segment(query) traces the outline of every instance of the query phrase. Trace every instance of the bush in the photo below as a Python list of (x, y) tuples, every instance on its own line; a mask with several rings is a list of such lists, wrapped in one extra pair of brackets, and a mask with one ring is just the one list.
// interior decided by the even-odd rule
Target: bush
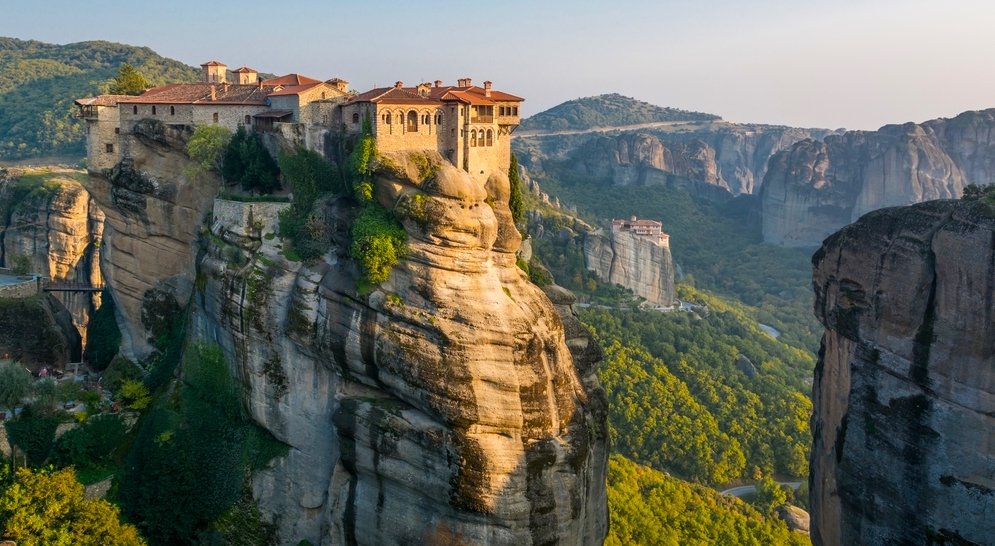
[(144, 384), (138, 381), (125, 380), (122, 385), (119, 394), (122, 401), (128, 409), (140, 411), (146, 409), (151, 402), (151, 396)]
[(127, 428), (119, 415), (100, 415), (91, 418), (80, 426), (63, 434), (56, 443), (52, 455), (52, 463), (59, 467), (75, 466), (77, 470), (105, 467), (110, 464), (113, 453), (124, 441), (127, 433)]
[(26, 412), (17, 421), (6, 421), (5, 425), (10, 443), (23, 451), (26, 455), (28, 464), (34, 467), (40, 467), (46, 462), (52, 449), (55, 432), (59, 422), (55, 417), (36, 417)]
[(112, 392), (118, 392), (126, 380), (140, 381), (144, 379), (141, 369), (134, 363), (122, 356), (118, 356), (113, 359), (102, 375), (104, 387)]
[(407, 234), (394, 216), (376, 203), (369, 203), (362, 208), (359, 216), (354, 223), (352, 231), (353, 241), (351, 252), (352, 256), (360, 261), (363, 268), (364, 280), (370, 284), (377, 285), (387, 281), (390, 271), (407, 252)]

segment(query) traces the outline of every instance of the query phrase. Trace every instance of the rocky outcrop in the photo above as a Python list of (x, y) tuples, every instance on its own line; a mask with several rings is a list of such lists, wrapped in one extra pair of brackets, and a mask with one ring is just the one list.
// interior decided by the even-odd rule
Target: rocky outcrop
[(958, 198), (967, 184), (987, 184), (995, 180), (995, 163), (990, 159), (995, 151), (995, 110), (964, 113), (952, 119), (939, 119), (920, 124), (888, 125), (876, 131), (853, 131), (840, 135), (828, 135), (823, 141), (804, 140), (772, 157), (760, 194), (759, 204), (765, 241), (786, 246), (815, 248), (830, 234), (872, 210), (936, 199)]
[(594, 374), (601, 359), (600, 349), (572, 313), (572, 296), (552, 288), (548, 297), (515, 265), (520, 239), (508, 209), (509, 185), (505, 175), (492, 175), (485, 189), (437, 156), (429, 180), (401, 154), (376, 181), (379, 202), (402, 217), (411, 249), (383, 285), (361, 293), (358, 266), (350, 256), (350, 229), (357, 210), (347, 201), (335, 198), (318, 209), (334, 246), (326, 259), (307, 265), (287, 260), (276, 236), (278, 204), (228, 204), (216, 207), (209, 234), (205, 232), (193, 331), (222, 345), (237, 366), (252, 417), (292, 449), (253, 480), (253, 492), (265, 516), (278, 516), (282, 543), (292, 545), (305, 538), (315, 544), (441, 544), (457, 539), (469, 544), (601, 544), (608, 530), (605, 481), (607, 458), (606, 400)]
[(64, 367), (69, 362), (79, 362), (81, 354), (81, 337), (73, 324), (72, 315), (53, 297), (42, 293), (28, 298), (8, 299), (0, 299), (0, 358), (10, 358), (37, 372), (42, 366)]
[[(0, 226), (0, 254), (6, 267), (13, 267), (18, 259), (26, 259), (31, 271), (60, 283), (102, 284), (99, 263), (99, 249), (103, 228), (103, 213), (91, 200), (87, 191), (76, 178), (80, 173), (72, 171), (45, 170), (38, 172), (6, 171), (6, 175), (0, 173), (0, 211), (4, 212)], [(85, 340), (86, 325), (94, 308), (100, 304), (100, 294), (69, 292), (52, 293), (72, 314), (73, 322)]]
[(995, 373), (993, 280), (995, 276), (995, 212), (989, 204), (936, 201), (913, 206), (875, 211), (828, 238), (813, 258), (816, 315), (826, 328), (815, 375), (811, 485), (812, 536), (814, 545), (859, 544), (991, 544), (995, 529)]
[(678, 187), (700, 197), (719, 202), (738, 195), (756, 193), (766, 172), (769, 158), (774, 154), (805, 138), (823, 136), (827, 131), (721, 123), (707, 130), (666, 133), (633, 132), (611, 137), (592, 138), (577, 149), (573, 156), (574, 168), (592, 176), (611, 177), (617, 185), (662, 185)]
[(600, 281), (618, 284), (630, 289), (637, 295), (646, 299), (649, 304), (667, 307), (673, 306), (677, 301), (675, 290), (674, 269), (669, 243), (659, 243), (650, 238), (636, 235), (631, 232), (612, 233), (607, 236), (592, 232), (584, 235), (583, 244), (585, 267), (597, 273)]
[(197, 247), (198, 231), (210, 213), (212, 204), (219, 187), (219, 180), (211, 172), (202, 172), (191, 180), (185, 172), (191, 164), (183, 150), (192, 130), (179, 126), (165, 126), (150, 119), (137, 125), (133, 134), (122, 135), (123, 161), (112, 169), (100, 172), (91, 171), (87, 190), (106, 216), (100, 254), (101, 270), (115, 300), (122, 336), (121, 353), (133, 360), (141, 360), (153, 351), (156, 338), (153, 332), (154, 325), (144, 323), (142, 318), (157, 314), (142, 306), (149, 302), (161, 301), (164, 293), (181, 303), (186, 303), (193, 288)]

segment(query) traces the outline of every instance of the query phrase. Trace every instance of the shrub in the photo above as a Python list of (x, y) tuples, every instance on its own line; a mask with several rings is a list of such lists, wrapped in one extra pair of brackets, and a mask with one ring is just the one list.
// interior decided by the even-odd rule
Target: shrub
[(122, 356), (118, 356), (113, 359), (102, 375), (104, 387), (112, 392), (118, 392), (125, 380), (141, 381), (144, 377), (140, 368), (134, 363)]
[(112, 455), (125, 439), (127, 428), (121, 418), (116, 415), (100, 415), (92, 418), (80, 426), (63, 434), (56, 443), (52, 455), (52, 463), (59, 467), (75, 466), (78, 470), (103, 467), (110, 463)]
[(375, 203), (369, 203), (362, 208), (359, 216), (354, 223), (352, 231), (353, 241), (351, 252), (352, 256), (360, 261), (364, 271), (364, 280), (375, 286), (386, 281), (390, 271), (407, 252), (407, 234), (393, 215)]
[(138, 381), (124, 380), (119, 393), (121, 399), (127, 408), (139, 411), (147, 409), (151, 402), (151, 396), (144, 384)]
[(186, 146), (186, 151), (193, 164), (184, 170), (184, 174), (191, 179), (204, 172), (211, 171), (222, 173), (225, 152), (232, 135), (231, 131), (224, 126), (216, 125), (199, 125), (194, 131)]
[(29, 465), (36, 467), (42, 466), (48, 458), (52, 448), (55, 432), (59, 422), (55, 417), (37, 417), (33, 415), (23, 415), (19, 420), (6, 422), (5, 425), (10, 443), (19, 448), (25, 453)]

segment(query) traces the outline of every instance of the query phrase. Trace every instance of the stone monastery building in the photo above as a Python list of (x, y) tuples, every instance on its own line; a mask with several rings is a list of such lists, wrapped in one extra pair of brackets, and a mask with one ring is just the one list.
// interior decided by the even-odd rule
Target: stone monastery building
[(622, 219), (618, 220), (614, 219), (611, 222), (611, 231), (613, 236), (623, 233), (629, 233), (632, 235), (647, 239), (660, 246), (669, 247), (669, 235), (662, 231), (662, 223), (651, 220), (640, 220), (633, 215), (630, 220), (626, 220)]
[(259, 80), (257, 71), (244, 66), (229, 73), (225, 64), (211, 61), (203, 64), (201, 82), (172, 84), (150, 89), (138, 96), (104, 95), (75, 101), (80, 109), (79, 116), (87, 122), (87, 150), (90, 169), (100, 170), (114, 167), (125, 154), (126, 138), (141, 120), (154, 119), (167, 126), (222, 125), (235, 132), (239, 125), (259, 131), (277, 131), (312, 148), (320, 148), (323, 134), (344, 129), (347, 134), (360, 134), (367, 115), (380, 152), (434, 150), (482, 183), (494, 170), (507, 170), (510, 160), (510, 135), (520, 122), (519, 106), (524, 99), (492, 89), (491, 82), (484, 82), (483, 87), (474, 86), (469, 78), (458, 80), (457, 86), (444, 86), (441, 81), (406, 88), (401, 81), (389, 88), (376, 88), (361, 94), (349, 91), (347, 82), (337, 78), (325, 81), (294, 74)]

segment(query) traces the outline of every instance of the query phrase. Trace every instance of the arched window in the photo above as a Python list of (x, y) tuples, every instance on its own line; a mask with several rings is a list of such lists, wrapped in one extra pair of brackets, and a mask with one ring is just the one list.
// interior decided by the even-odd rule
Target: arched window
[(138, 113), (138, 109), (137, 105), (134, 105), (133, 108), (133, 114), (137, 115)]
[(435, 124), (437, 125), (441, 125), (442, 123), (442, 116), (441, 112), (437, 111), (435, 114)]
[(477, 144), (476, 140), (477, 134), (476, 130), (471, 130), (470, 137), (470, 146), (476, 148)]
[(408, 112), (407, 117), (407, 123), (406, 132), (418, 132), (418, 114), (413, 110)]
[(249, 115), (245, 115), (244, 118), (244, 125), (247, 126), (251, 125), (251, 116)]
[(359, 114), (357, 113), (353, 113), (352, 118), (352, 123), (354, 124), (358, 124), (359, 122)]
[(323, 91), (321, 94), (321, 99), (324, 100), (326, 99), (326, 92)]
[(157, 109), (155, 105), (153, 105), (151, 111), (151, 112), (154, 117), (157, 113)]
[(175, 115), (175, 108), (174, 106), (170, 106), (170, 115)]
[(477, 138), (477, 145), (481, 147), (485, 146), (484, 137), (485, 139), (484, 131), (482, 130), (478, 133)]
[(388, 125), (391, 125), (393, 116), (391, 112), (390, 111), (386, 111), (383, 115), (384, 122)]
[(486, 146), (493, 146), (493, 131), (489, 129), (486, 132)]
[(214, 112), (212, 117), (213, 119), (213, 123), (218, 123), (219, 119), (219, 114), (216, 112)]

